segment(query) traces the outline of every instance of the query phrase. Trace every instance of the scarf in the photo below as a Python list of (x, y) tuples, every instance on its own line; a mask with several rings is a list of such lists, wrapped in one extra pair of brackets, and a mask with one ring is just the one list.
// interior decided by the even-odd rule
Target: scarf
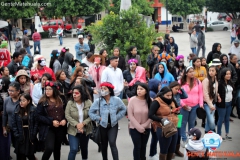
[(100, 74), (99, 76), (100, 67), (96, 67), (95, 69), (97, 73), (97, 81), (99, 81)]

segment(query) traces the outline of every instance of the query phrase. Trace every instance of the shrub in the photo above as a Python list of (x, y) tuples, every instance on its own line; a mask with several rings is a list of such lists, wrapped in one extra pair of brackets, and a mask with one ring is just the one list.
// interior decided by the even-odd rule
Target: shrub
[(41, 38), (48, 38), (49, 32), (40, 32)]
[(207, 31), (209, 32), (214, 31), (213, 28), (209, 27), (207, 27)]

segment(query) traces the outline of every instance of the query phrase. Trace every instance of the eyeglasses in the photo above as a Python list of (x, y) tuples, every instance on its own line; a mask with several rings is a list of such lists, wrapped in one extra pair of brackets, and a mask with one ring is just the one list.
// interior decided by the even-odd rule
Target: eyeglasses
[(13, 93), (17, 90), (10, 90), (8, 89), (9, 94), (10, 93)]

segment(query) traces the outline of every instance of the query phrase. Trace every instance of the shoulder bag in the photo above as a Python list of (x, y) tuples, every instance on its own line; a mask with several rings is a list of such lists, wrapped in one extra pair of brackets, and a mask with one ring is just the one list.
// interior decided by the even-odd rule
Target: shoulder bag
[[(94, 142), (99, 145), (100, 143), (101, 145), (101, 138), (100, 129), (100, 125), (96, 123), (94, 123), (92, 133), (90, 136), (90, 139)], [(99, 99), (99, 116), (100, 114), (100, 97)]]

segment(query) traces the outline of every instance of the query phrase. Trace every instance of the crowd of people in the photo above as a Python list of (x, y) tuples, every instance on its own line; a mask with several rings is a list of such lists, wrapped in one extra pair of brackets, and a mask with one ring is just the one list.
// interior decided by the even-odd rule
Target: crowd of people
[[(125, 115), (128, 119), (128, 126), (133, 145), (133, 160), (156, 160), (171, 160), (175, 156), (184, 157), (180, 150), (181, 146), (189, 151), (195, 151), (194, 147), (188, 143), (188, 139), (201, 143), (201, 132), (197, 129), (193, 129), (196, 125), (196, 117), (201, 117), (205, 133), (212, 131), (222, 136), (222, 140), (232, 140), (230, 126), (230, 116), (237, 117), (233, 112), (235, 105), (240, 119), (240, 86), (239, 81), (240, 75), (239, 58), (240, 52), (239, 41), (235, 39), (228, 55), (221, 53), (221, 43), (214, 43), (211, 51), (205, 58), (205, 47), (203, 51), (203, 57), (198, 57), (199, 50), (205, 46), (205, 40), (199, 45), (191, 46), (193, 53), (188, 56), (190, 66), (186, 66), (183, 55), (178, 54), (178, 46), (173, 37), (166, 33), (165, 38), (159, 37), (157, 42), (154, 42), (147, 60), (148, 68), (144, 68), (136, 46), (131, 46), (128, 50), (125, 58), (121, 56), (119, 47), (113, 48), (112, 56), (108, 56), (107, 50), (103, 49), (98, 53), (94, 53), (94, 46), (89, 43), (84, 43), (82, 34), (77, 37), (79, 41), (75, 46), (76, 55), (72, 54), (68, 47), (63, 47), (61, 51), (53, 50), (48, 68), (45, 57), (40, 54), (40, 50), (35, 52), (35, 56), (31, 55), (26, 47), (16, 48), (11, 61), (2, 60), (0, 71), (1, 76), (0, 83), (0, 120), (2, 124), (0, 128), (0, 157), (6, 160), (10, 159), (10, 147), (12, 143), (17, 160), (27, 159), (36, 160), (34, 153), (43, 151), (42, 160), (48, 160), (52, 154), (55, 160), (61, 160), (61, 144), (68, 144), (70, 149), (68, 156), (68, 160), (74, 160), (79, 149), (83, 160), (91, 159), (91, 155), (88, 155), (88, 143), (95, 125), (99, 124), (101, 143), (99, 147), (103, 160), (108, 160), (108, 143), (110, 146), (113, 160), (119, 160), (118, 149), (116, 143), (119, 128), (119, 122)], [(177, 128), (176, 132), (168, 137), (164, 133), (165, 126), (171, 123)], [(192, 35), (196, 36), (195, 41), (205, 33), (198, 33), (193, 29), (190, 35), (190, 41), (193, 40)], [(151, 133), (150, 155), (146, 157), (146, 147)], [(37, 41), (39, 37), (35, 32), (33, 36), (36, 40), (36, 46), (41, 45)], [(206, 112), (206, 117), (198, 116), (198, 112)], [(158, 141), (160, 146), (160, 154), (156, 153)], [(5, 43), (1, 42), (2, 48), (8, 51)], [(128, 106), (123, 103), (122, 98), (128, 100)], [(223, 123), (226, 131), (222, 133)], [(205, 31), (203, 26), (200, 31)], [(90, 40), (93, 35), (88, 35)]]

